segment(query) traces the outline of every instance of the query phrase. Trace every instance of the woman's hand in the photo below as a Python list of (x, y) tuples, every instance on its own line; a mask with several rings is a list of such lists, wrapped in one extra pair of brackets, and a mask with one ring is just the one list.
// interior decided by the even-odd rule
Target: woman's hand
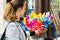
[(44, 35), (47, 31), (47, 30), (48, 29), (44, 28), (41, 30), (37, 30), (35, 31), (35, 35), (36, 37), (40, 37)]
[[(43, 29), (39, 29), (33, 32), (35, 32), (35, 35), (32, 36), (39, 37), (41, 36), (44, 35), (47, 30), (46, 28), (41, 28)], [(32, 31), (32, 29), (28, 28), (31, 33)]]
[(44, 33), (48, 30), (45, 28), (44, 28), (40, 31), (39, 30), (40, 35), (42, 33)]
[(39, 34), (38, 29), (36, 32), (35, 30), (35, 35), (38, 36), (39, 36)]

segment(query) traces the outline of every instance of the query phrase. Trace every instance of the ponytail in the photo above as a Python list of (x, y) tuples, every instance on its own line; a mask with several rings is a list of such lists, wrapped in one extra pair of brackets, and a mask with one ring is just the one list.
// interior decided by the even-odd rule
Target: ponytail
[(7, 3), (6, 7), (3, 18), (5, 19), (3, 20), (10, 21), (16, 21), (17, 19), (16, 13), (15, 13), (13, 8), (11, 4), (9, 3)]

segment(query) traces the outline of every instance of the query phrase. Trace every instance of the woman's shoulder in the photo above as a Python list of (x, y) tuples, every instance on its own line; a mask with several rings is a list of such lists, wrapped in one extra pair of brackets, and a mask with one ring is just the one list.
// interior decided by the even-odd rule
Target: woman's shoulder
[(13, 27), (11, 28), (15, 27), (13, 28), (17, 27), (17, 26), (16, 22), (8, 22), (7, 25), (8, 28)]
[(16, 30), (17, 32), (18, 28), (16, 24), (14, 23), (16, 22), (11, 22), (9, 23), (8, 23), (7, 27), (7, 31), (12, 31)]
[(17, 22), (10, 22), (7, 24), (12, 25), (16, 25)]

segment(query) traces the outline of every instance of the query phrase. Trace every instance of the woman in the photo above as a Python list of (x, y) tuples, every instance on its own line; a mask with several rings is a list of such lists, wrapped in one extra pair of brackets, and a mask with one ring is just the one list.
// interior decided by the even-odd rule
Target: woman
[[(26, 1), (24, 0), (14, 0), (12, 1), (8, 3), (7, 3), (4, 15), (4, 20), (10, 24), (8, 25), (5, 33), (5, 40), (26, 40), (26, 36), (25, 33), (22, 28), (19, 22), (17, 22), (21, 19), (19, 18), (25, 15), (24, 14), (26, 6)], [(33, 35), (36, 35), (34, 34), (38, 35), (40, 34), (36, 31), (37, 32), (33, 32)], [(30, 32), (30, 34), (31, 34), (31, 33)]]

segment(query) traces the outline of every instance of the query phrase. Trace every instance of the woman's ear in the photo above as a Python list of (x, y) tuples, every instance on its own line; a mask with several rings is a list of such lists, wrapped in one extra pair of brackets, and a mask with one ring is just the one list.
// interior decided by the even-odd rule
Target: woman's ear
[(22, 8), (18, 8), (18, 12), (21, 12)]
[(18, 8), (16, 12), (16, 14), (20, 13), (21, 12), (21, 8)]

